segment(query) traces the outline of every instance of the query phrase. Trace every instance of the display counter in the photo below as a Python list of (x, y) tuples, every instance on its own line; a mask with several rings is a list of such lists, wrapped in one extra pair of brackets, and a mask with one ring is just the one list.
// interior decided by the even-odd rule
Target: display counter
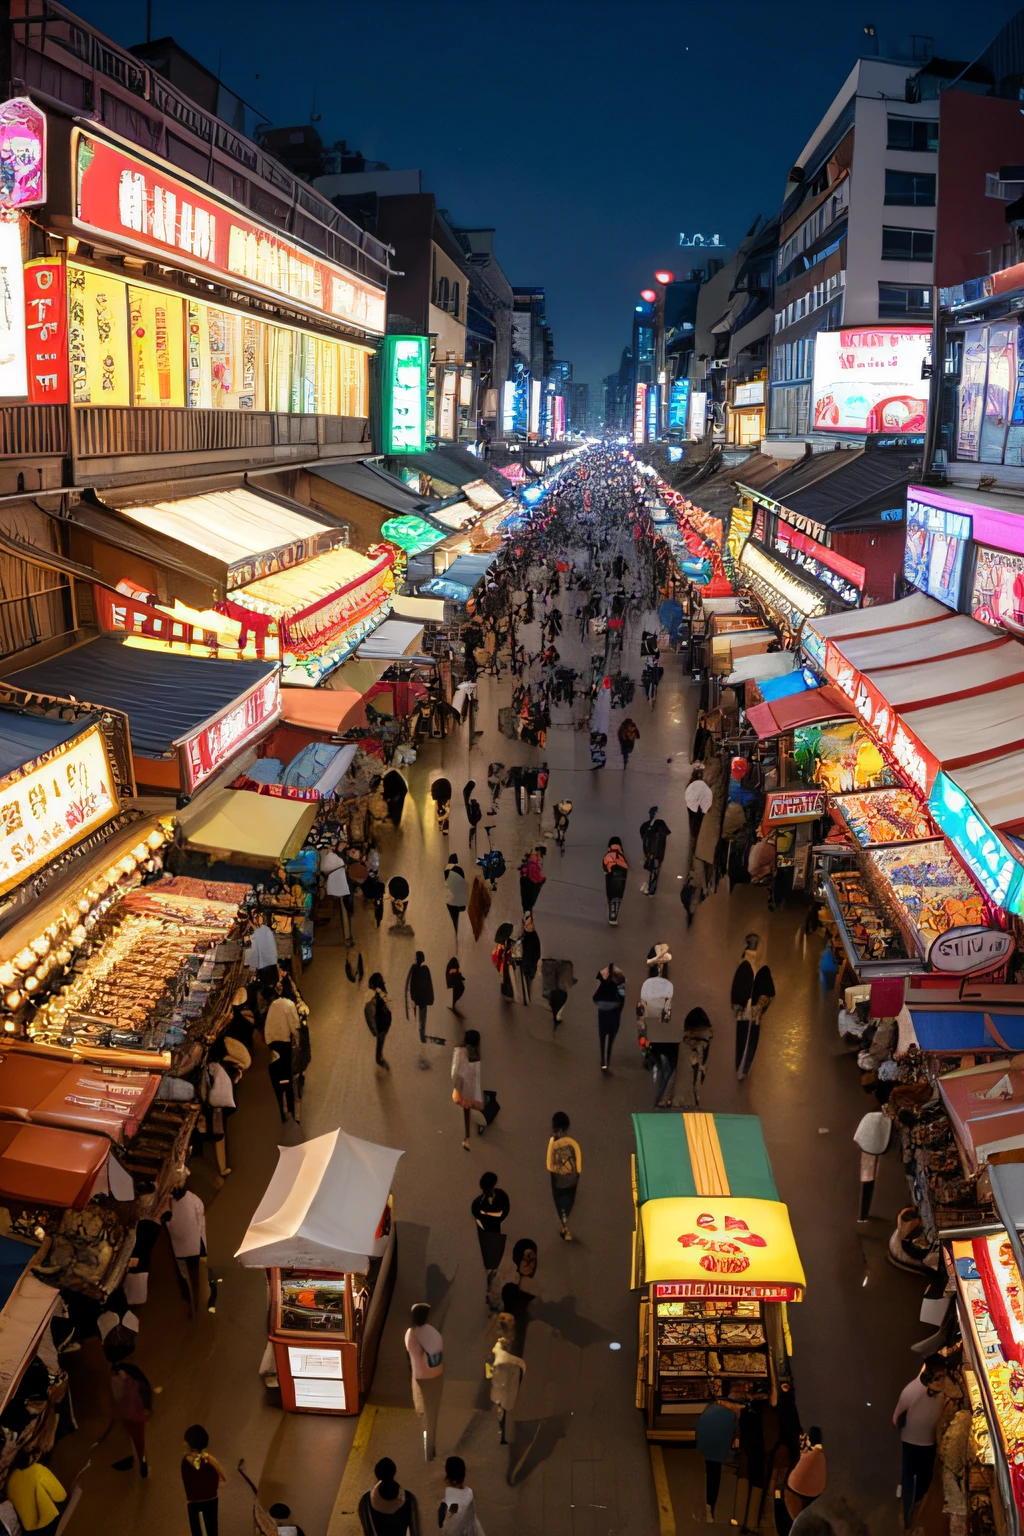
[(989, 1489), (992, 1507), (1001, 1509), (1008, 1534), (1019, 1536), (1024, 1508), (1024, 1318), (1024, 1285), (1007, 1232), (1003, 1231), (952, 1243), (960, 1325), (976, 1389), (980, 1394), (990, 1441), (987, 1448), (982, 1437), (974, 1467), (984, 1476), (986, 1448), (990, 1451), (992, 1480)]
[(915, 954), (909, 952), (900, 929), (880, 908), (871, 888), (860, 869), (834, 871), (825, 877), (823, 891), (849, 964), (862, 980), (922, 973), (927, 969), (925, 962)]
[(837, 824), (853, 838), (860, 847), (933, 840), (939, 836), (939, 830), (913, 791), (900, 787), (889, 787), (864, 792), (843, 794), (832, 797), (830, 806)]

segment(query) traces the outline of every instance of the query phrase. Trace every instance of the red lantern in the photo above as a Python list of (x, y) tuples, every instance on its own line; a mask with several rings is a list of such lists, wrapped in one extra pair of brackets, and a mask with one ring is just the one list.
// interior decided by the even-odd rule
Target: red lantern
[(657, 299), (657, 293), (651, 289), (646, 289), (641, 291), (640, 297), (647, 303), (654, 303)]
[(749, 769), (749, 761), (742, 757), (737, 756), (732, 759), (730, 772), (733, 779), (740, 782), (746, 775)]
[(668, 285), (674, 281), (674, 275), (671, 271), (665, 270), (660, 270), (654, 273), (655, 281), (662, 285)]

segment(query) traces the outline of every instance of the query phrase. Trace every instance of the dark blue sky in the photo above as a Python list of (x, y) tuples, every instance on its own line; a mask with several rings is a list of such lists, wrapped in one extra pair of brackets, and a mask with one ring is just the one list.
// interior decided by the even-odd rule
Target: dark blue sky
[[(864, 22), (876, 21), (883, 46), (917, 31), (934, 37), (937, 53), (967, 59), (976, 56), (1016, 8), (1011, 4), (890, 0), (883, 6), (784, 0), (714, 5), (646, 0), (537, 0), (429, 5), (417, 0), (273, 0), (152, 0), (154, 37), (170, 34), (278, 125), (308, 121), (314, 98), (325, 143), (341, 138), (394, 168), (416, 167), (456, 222), (495, 226), (498, 256), (512, 283), (546, 285), (557, 355), (574, 361), (576, 378), (595, 384), (614, 367), (628, 338), (635, 295), (657, 265), (682, 270), (678, 231), (714, 233), (732, 241), (780, 201), (784, 176), (862, 50)], [(74, 9), (123, 45), (145, 36), (145, 0), (67, 0)]]

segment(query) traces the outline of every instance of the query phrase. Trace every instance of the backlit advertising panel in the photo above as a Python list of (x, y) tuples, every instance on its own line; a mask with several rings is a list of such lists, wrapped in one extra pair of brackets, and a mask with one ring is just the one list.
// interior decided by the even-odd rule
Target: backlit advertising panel
[(1004, 627), (1024, 637), (1024, 554), (986, 548), (979, 545), (976, 549), (976, 562), (970, 600), (970, 614), (980, 621), (998, 627)]
[(658, 385), (648, 385), (647, 400), (647, 441), (655, 441), (659, 435), (659, 405), (660, 391)]
[(31, 404), (68, 404), (68, 342), (65, 270), (62, 257), (32, 259), (24, 268), (27, 350), (28, 395)]
[(927, 802), (933, 818), (978, 882), (996, 905), (1011, 912), (1020, 913), (1024, 907), (1024, 869), (998, 835), (981, 817), (967, 796), (944, 772), (939, 772)]
[(383, 410), (384, 454), (420, 453), (426, 447), (426, 401), (429, 366), (429, 337), (389, 335), (384, 338), (383, 372)]
[(104, 738), (96, 725), (8, 777), (0, 788), (0, 893), (5, 893), (111, 818), (120, 809)]
[(648, 388), (647, 384), (640, 382), (635, 387), (635, 392), (633, 426), (633, 439), (635, 443), (643, 443), (646, 439), (646, 427), (647, 413), (646, 400)]
[(971, 518), (908, 495), (906, 537), (903, 575), (909, 583), (953, 609), (957, 609), (965, 550), (972, 533)]
[(280, 715), (280, 674), (275, 671), (193, 734), (177, 743), (184, 771), (186, 791), (190, 794), (243, 748), (270, 727)]
[(922, 380), (923, 365), (931, 359), (931, 329), (927, 326), (863, 327), (816, 334), (813, 377), (813, 430), (835, 433), (921, 434), (925, 430), (928, 401), (928, 383)]
[(25, 285), (21, 233), (17, 216), (0, 218), (0, 288), (4, 301), (0, 306), (0, 399), (24, 399), (28, 392), (28, 382)]
[(676, 380), (671, 387), (668, 406), (668, 427), (681, 429), (685, 431), (689, 407), (690, 391), (690, 382), (688, 378)]
[(0, 104), (0, 209), (15, 210), (44, 203), (46, 199), (46, 120), (44, 112), (28, 97), (17, 97)]

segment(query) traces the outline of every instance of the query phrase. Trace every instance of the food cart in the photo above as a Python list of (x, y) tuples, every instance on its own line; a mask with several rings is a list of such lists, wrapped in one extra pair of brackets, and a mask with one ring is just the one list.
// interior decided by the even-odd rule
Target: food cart
[(278, 1165), (235, 1256), (245, 1267), (266, 1267), (268, 1280), (268, 1334), (284, 1409), (292, 1412), (358, 1414), (373, 1377), (380, 1338), (394, 1284), (396, 1247), (391, 1189), (394, 1170), (402, 1153), (335, 1130), (294, 1147), (280, 1147)]
[(773, 1403), (791, 1374), (785, 1304), (802, 1299), (805, 1278), (785, 1205), (780, 1203), (757, 1116), (687, 1112), (680, 1114), (634, 1114), (636, 1149), (632, 1170), (635, 1219), (632, 1286), (640, 1289), (636, 1404), (644, 1413), (648, 1440), (692, 1443), (697, 1419), (708, 1402), (723, 1395), (723, 1383), (731, 1382), (733, 1396), (768, 1396)]

